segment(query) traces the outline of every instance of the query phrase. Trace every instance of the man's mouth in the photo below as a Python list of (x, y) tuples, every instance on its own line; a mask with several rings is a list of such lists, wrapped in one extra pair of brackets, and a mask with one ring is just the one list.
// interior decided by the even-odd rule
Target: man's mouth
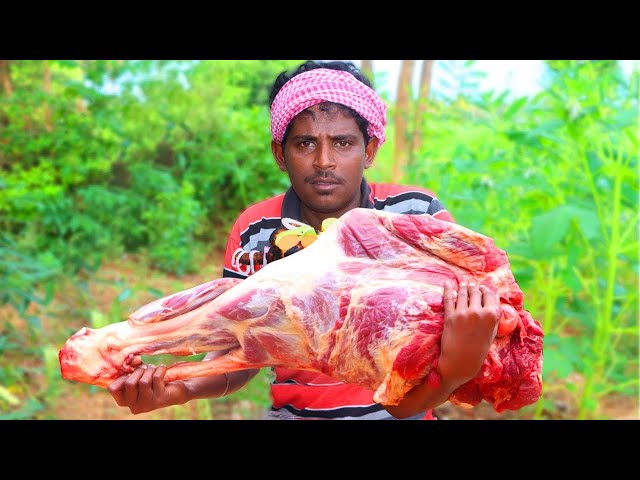
[(315, 185), (320, 184), (336, 184), (336, 185), (340, 183), (339, 181), (332, 179), (317, 179), (310, 182), (310, 183)]
[(340, 186), (340, 182), (334, 179), (317, 179), (310, 182), (310, 183), (315, 191), (321, 193), (330, 193), (336, 189)]

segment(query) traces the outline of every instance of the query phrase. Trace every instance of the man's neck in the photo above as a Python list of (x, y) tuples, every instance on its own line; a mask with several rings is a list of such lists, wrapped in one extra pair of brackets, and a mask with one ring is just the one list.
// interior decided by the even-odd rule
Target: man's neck
[(311, 226), (317, 230), (320, 230), (323, 220), (330, 218), (338, 218), (352, 209), (360, 206), (361, 202), (361, 193), (358, 194), (354, 201), (344, 208), (333, 212), (326, 213), (313, 211), (303, 204), (300, 205), (301, 217), (301, 221), (306, 224)]
[(291, 187), (285, 194), (283, 202), (281, 214), (283, 218), (289, 218), (303, 222), (316, 228), (320, 228), (322, 221), (326, 218), (338, 217), (355, 207), (372, 208), (374, 205), (370, 198), (371, 191), (369, 185), (363, 177), (361, 184), (360, 192), (358, 196), (354, 205), (337, 212), (327, 213), (316, 212), (309, 209), (304, 206), (295, 192)]

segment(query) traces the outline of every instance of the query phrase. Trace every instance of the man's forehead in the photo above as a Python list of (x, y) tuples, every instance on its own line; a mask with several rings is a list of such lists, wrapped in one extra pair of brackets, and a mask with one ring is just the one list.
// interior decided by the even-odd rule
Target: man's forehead
[(333, 105), (329, 109), (320, 107), (317, 104), (299, 113), (291, 122), (291, 134), (295, 130), (300, 134), (300, 130), (315, 129), (319, 128), (340, 131), (346, 130), (345, 133), (356, 133), (360, 131), (357, 123), (354, 117)]

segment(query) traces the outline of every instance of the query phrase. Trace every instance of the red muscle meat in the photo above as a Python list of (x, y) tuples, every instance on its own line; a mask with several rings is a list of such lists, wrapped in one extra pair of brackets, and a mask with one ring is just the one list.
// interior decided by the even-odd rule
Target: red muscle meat
[(84, 328), (69, 338), (58, 355), (63, 378), (105, 387), (119, 376), (133, 371), (130, 361), (137, 355), (169, 354), (183, 356), (218, 350), (232, 349), (227, 355), (208, 361), (180, 362), (167, 368), (166, 381), (184, 379), (252, 368), (274, 366), (322, 372), (344, 382), (357, 384), (375, 391), (374, 401), (395, 406), (411, 388), (425, 379), (436, 386), (440, 379), (436, 371), (443, 325), (443, 287), (446, 280), (455, 287), (462, 282), (484, 285), (499, 295), (503, 314), (499, 331), (477, 376), (456, 390), (449, 399), (453, 404), (474, 406), (484, 399), (497, 411), (514, 410), (537, 401), (542, 391), (543, 330), (523, 307), (523, 294), (515, 280), (505, 252), (497, 247), (492, 239), (457, 224), (438, 220), (429, 215), (410, 215), (358, 208), (348, 212), (306, 249), (265, 266), (246, 280), (218, 279), (150, 303), (132, 314), (128, 320), (98, 329)]

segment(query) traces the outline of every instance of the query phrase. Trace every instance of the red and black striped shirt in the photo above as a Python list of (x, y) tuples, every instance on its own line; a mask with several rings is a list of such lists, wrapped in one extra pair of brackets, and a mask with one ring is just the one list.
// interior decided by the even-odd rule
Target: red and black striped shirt
[[(274, 369), (275, 377), (271, 385), (272, 407), (267, 418), (298, 419), (395, 419), (379, 404), (373, 401), (373, 391), (339, 381), (321, 373), (292, 370), (278, 367)], [(273, 231), (282, 226), (282, 217), (301, 221), (300, 201), (291, 187), (287, 192), (250, 206), (238, 218), (233, 226), (227, 243), (223, 271), (223, 277), (246, 278), (260, 269), (262, 265), (258, 262), (251, 265), (239, 265), (236, 259), (245, 252), (263, 252)], [(406, 214), (430, 214), (442, 220), (453, 221), (452, 217), (432, 192), (420, 187), (375, 183), (368, 183), (363, 179), (361, 186), (361, 207)], [(410, 419), (433, 418), (430, 411)]]

